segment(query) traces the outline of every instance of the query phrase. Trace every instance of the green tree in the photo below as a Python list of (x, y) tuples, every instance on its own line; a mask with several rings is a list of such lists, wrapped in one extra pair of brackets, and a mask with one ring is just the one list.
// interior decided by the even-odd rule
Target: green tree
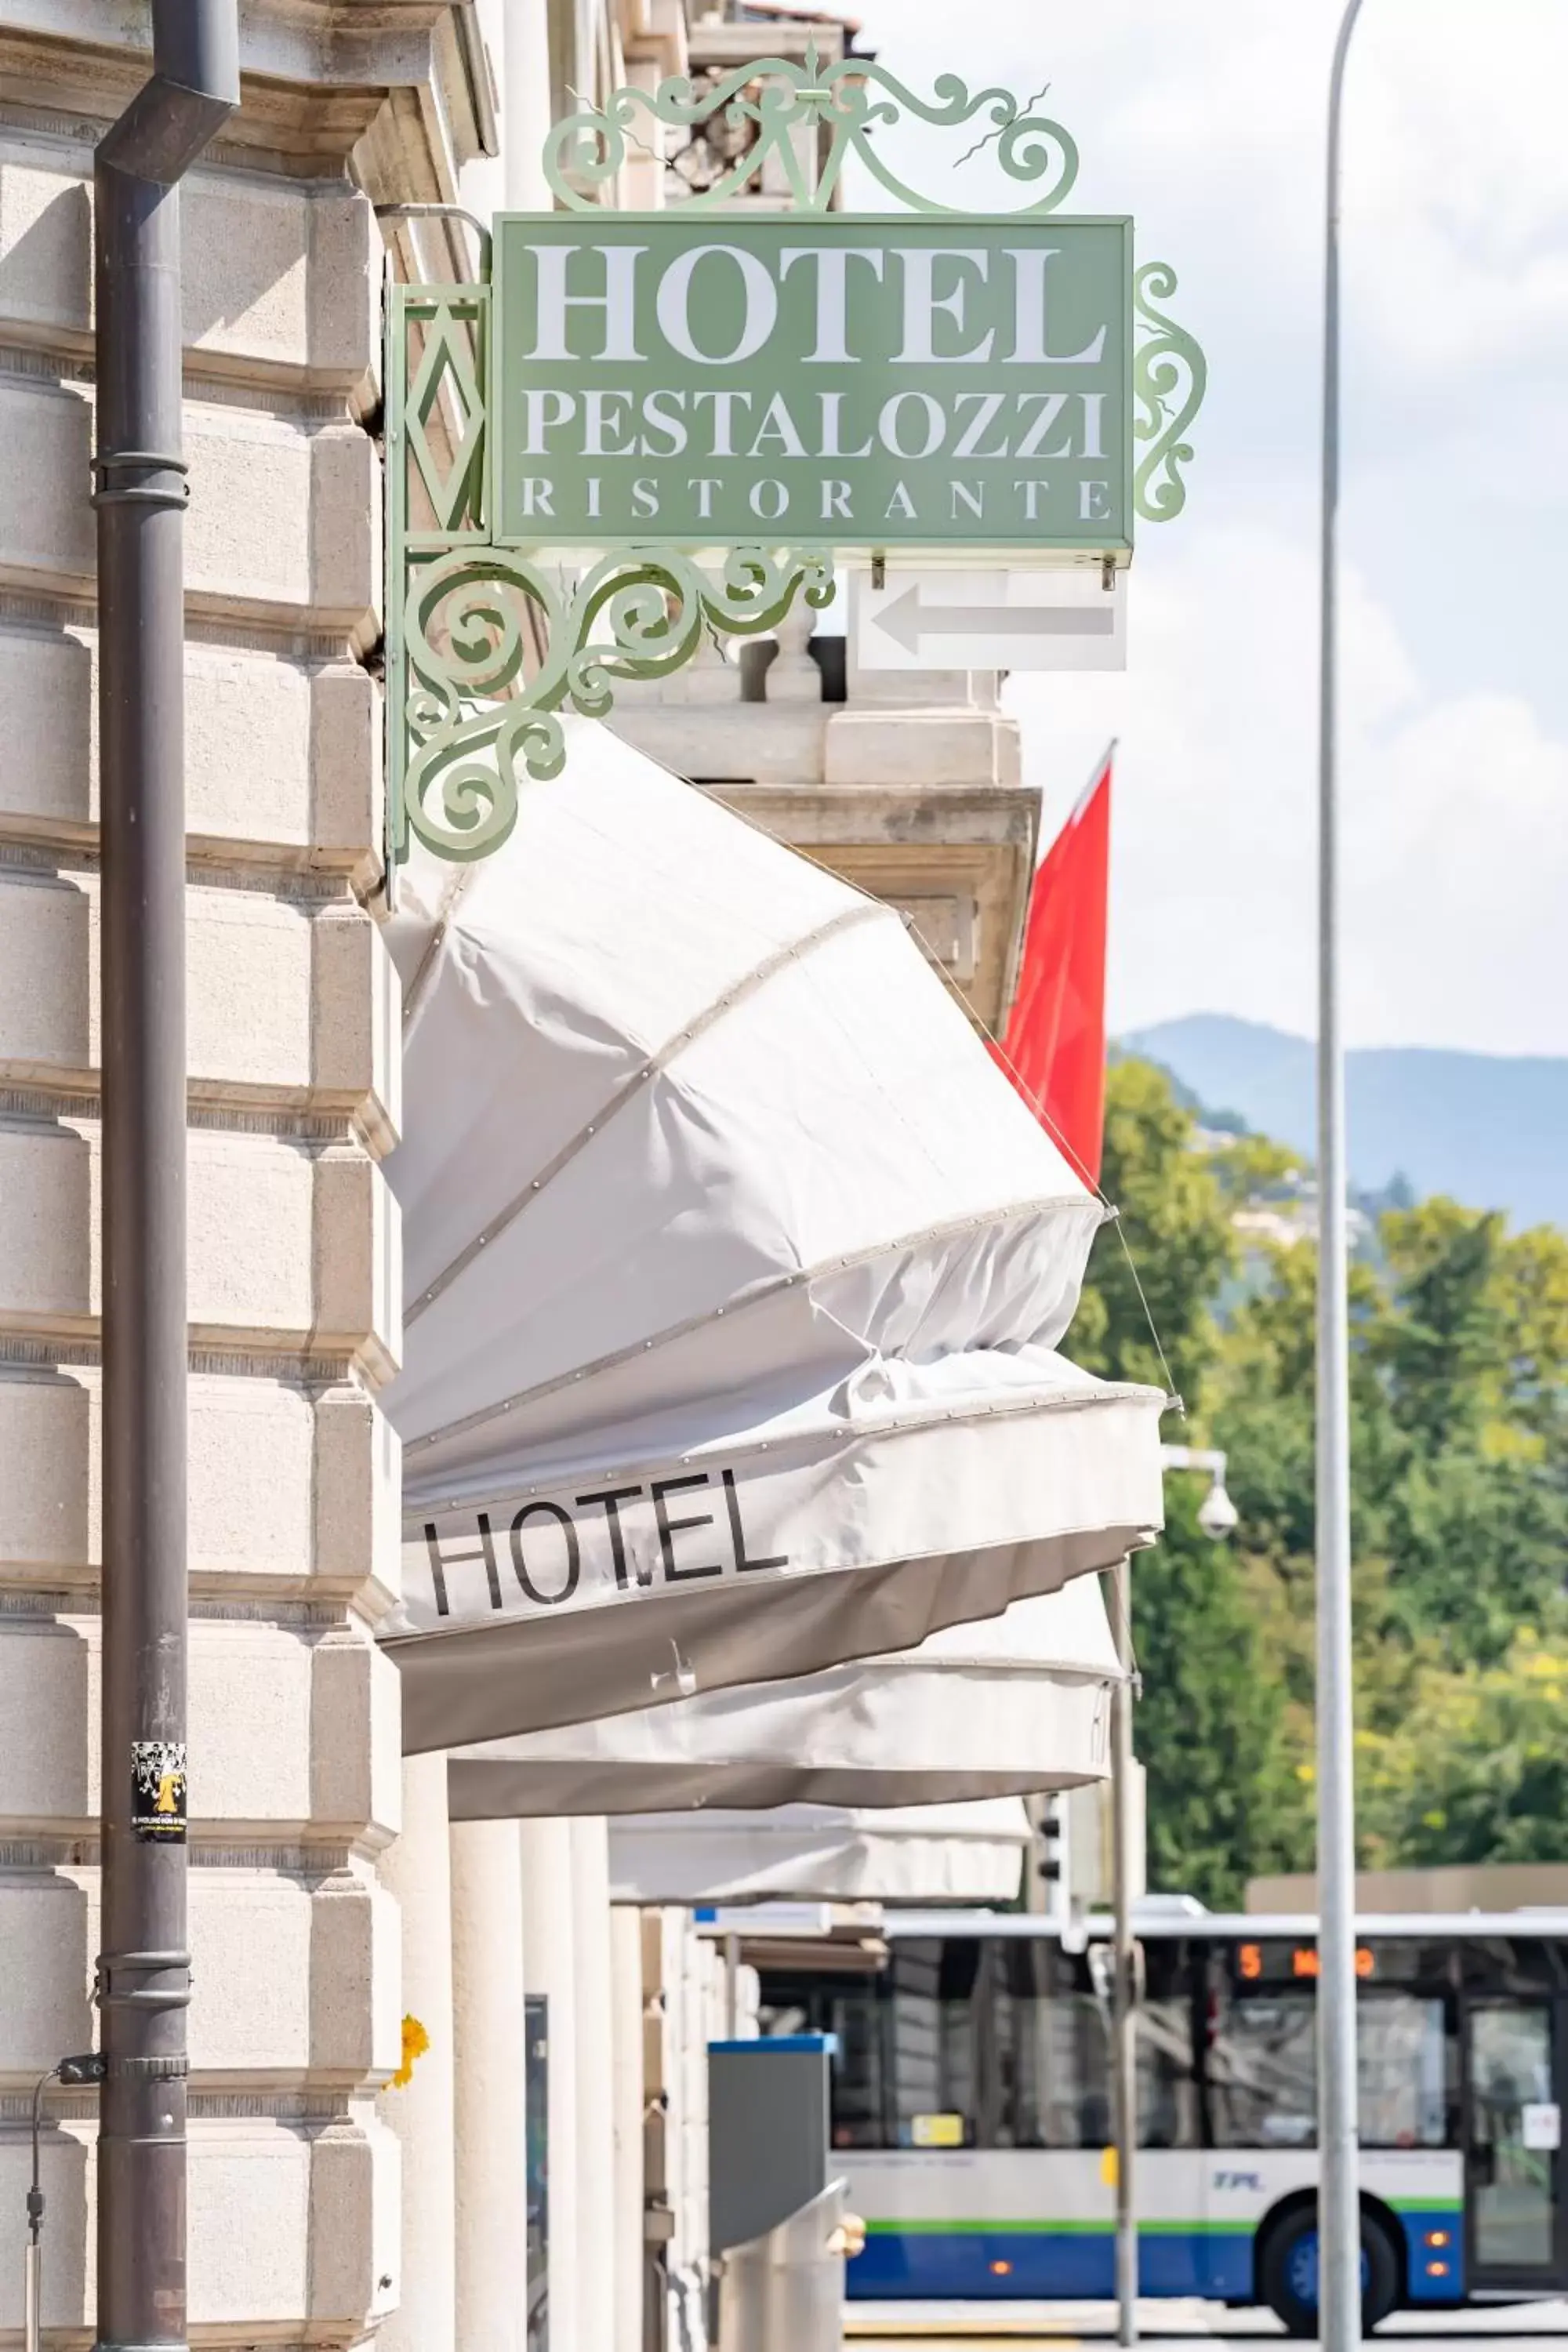
[(1263, 1136), (1245, 1131), (1210, 1154), (1209, 1166), (1227, 1198), (1243, 1202), (1288, 1196), (1300, 1188), (1305, 1166), (1299, 1153)]
[(1494, 1278), (1499, 1295), (1507, 1367), (1507, 1389), (1512, 1433), (1533, 1444), (1537, 1458), (1563, 1472), (1568, 1458), (1568, 1235), (1552, 1226), (1538, 1226), (1501, 1244)]
[(1568, 1497), (1552, 1465), (1517, 1455), (1495, 1455), (1463, 1442), (1412, 1459), (1388, 1504), (1389, 1546), (1395, 1570), (1392, 1595), (1397, 1619), (1409, 1639), (1436, 1638), (1449, 1666), (1494, 1665), (1507, 1654), (1520, 1623), (1539, 1622), (1549, 1614), (1568, 1570)]
[(1415, 1702), (1396, 1737), (1364, 1736), (1360, 1744), (1363, 1841), (1370, 1860), (1412, 1865), (1563, 1860), (1568, 1806), (1568, 1633), (1558, 1609), (1558, 1629), (1551, 1643), (1528, 1627), (1517, 1633), (1505, 1658), (1490, 1667), (1458, 1674), (1434, 1672), (1422, 1676)]
[(1431, 1199), (1406, 1212), (1390, 1212), (1381, 1225), (1389, 1291), (1373, 1343), (1375, 1358), (1385, 1374), (1392, 1410), (1416, 1448), (1431, 1456), (1459, 1444), (1474, 1444), (1500, 1401), (1504, 1377), (1503, 1309), (1498, 1276), (1505, 1224), (1500, 1215), (1471, 1213), (1447, 1199)]
[[(1239, 1900), (1247, 1872), (1288, 1857), (1281, 1822), (1300, 1806), (1289, 1781), (1282, 1738), (1283, 1688), (1264, 1671), (1258, 1627), (1236, 1549), (1206, 1539), (1195, 1525), (1202, 1482), (1176, 1476), (1167, 1482), (1168, 1528), (1160, 1544), (1132, 1562), (1132, 1628), (1144, 1685), (1134, 1725), (1138, 1752), (1145, 1767), (1151, 1881), (1192, 1893), (1212, 1905)], [(1165, 1384), (1165, 1366), (1188, 1407), (1188, 1424), (1166, 1424), (1173, 1440), (1201, 1439), (1203, 1410), (1221, 1339), (1212, 1304), (1237, 1259), (1226, 1193), (1205, 1155), (1194, 1148), (1195, 1118), (1177, 1101), (1165, 1074), (1151, 1065), (1123, 1060), (1109, 1070), (1103, 1189), (1121, 1212), (1121, 1233), (1109, 1226), (1099, 1235), (1069, 1344), (1076, 1360), (1106, 1377)]]
[(1398, 1611), (1411, 1636), (1436, 1635), (1449, 1666), (1492, 1665), (1504, 1656), (1521, 1622), (1539, 1623), (1554, 1604), (1568, 1570), (1568, 1242), (1546, 1228), (1509, 1239), (1502, 1219), (1439, 1198), (1383, 1219), (1389, 1297), (1371, 1349), (1386, 1384), (1391, 1413), (1406, 1444), (1384, 1500)]
[(1133, 1562), (1133, 1627), (1142, 1687), (1135, 1718), (1136, 1748), (1145, 1769), (1148, 1868), (1152, 1886), (1194, 1895), (1212, 1908), (1239, 1908), (1248, 1874), (1297, 1864), (1306, 1791), (1293, 1776), (1282, 1734), (1283, 1686), (1265, 1670), (1258, 1623), (1240, 1559), (1231, 1545), (1208, 1539), (1195, 1524), (1202, 1486), (1187, 1478), (1167, 1482), (1167, 1525), (1160, 1543)]
[[(1363, 1853), (1370, 1863), (1565, 1857), (1568, 1834), (1568, 1237), (1549, 1227), (1510, 1236), (1501, 1217), (1439, 1199), (1414, 1204), (1402, 1190), (1382, 1210), (1372, 1245), (1352, 1269), (1352, 1584)], [(1209, 1544), (1196, 1528), (1197, 1481), (1168, 1480), (1166, 1536), (1133, 1564), (1133, 1630), (1145, 1683), (1136, 1730), (1148, 1777), (1150, 1862), (1157, 1883), (1233, 1902), (1249, 1874), (1311, 1863), (1315, 1648), (1315, 1247), (1310, 1240), (1248, 1251), (1243, 1281), (1232, 1223), (1237, 1207), (1293, 1189), (1296, 1163), (1266, 1139), (1244, 1137), (1201, 1149), (1195, 1116), (1153, 1066), (1123, 1061), (1110, 1071), (1104, 1183), (1122, 1219), (1098, 1240), (1071, 1347), (1080, 1361), (1109, 1377), (1161, 1381), (1164, 1360), (1190, 1416), (1166, 1434), (1224, 1445), (1241, 1526), (1230, 1545)], [(1140, 1283), (1164, 1352), (1151, 1338)]]
[[(1510, 1239), (1500, 1219), (1439, 1200), (1383, 1215), (1376, 1264), (1352, 1267), (1352, 1590), (1358, 1732), (1370, 1764), (1362, 1809), (1364, 1853), (1384, 1863), (1431, 1858), (1460, 1816), (1454, 1807), (1419, 1796), (1436, 1771), (1430, 1726), (1441, 1724), (1460, 1781), (1486, 1784), (1485, 1740), (1497, 1736), (1518, 1628), (1553, 1622), (1568, 1568), (1568, 1481), (1564, 1477), (1568, 1347), (1568, 1243), (1549, 1229)], [(1299, 1784), (1310, 1790), (1314, 1676), (1314, 1246), (1306, 1241), (1273, 1252), (1224, 1337), (1211, 1388), (1215, 1432), (1226, 1449), (1266, 1666), (1284, 1693), (1284, 1738)], [(1530, 1772), (1511, 1795), (1510, 1852), (1525, 1833), (1518, 1825), (1545, 1783)], [(1568, 1830), (1542, 1826), (1544, 1847), (1568, 1848)], [(1298, 1862), (1310, 1860), (1310, 1842), (1301, 1818)], [(1433, 1830), (1427, 1812), (1441, 1813), (1449, 1829)]]

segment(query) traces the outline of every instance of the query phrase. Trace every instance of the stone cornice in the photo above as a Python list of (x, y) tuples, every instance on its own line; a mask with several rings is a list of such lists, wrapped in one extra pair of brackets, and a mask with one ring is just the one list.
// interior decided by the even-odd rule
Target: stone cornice
[[(472, 0), (247, 0), (241, 10), (242, 106), (210, 154), (210, 161), (322, 177), (352, 167), (376, 201), (451, 196), (460, 163), (497, 145), (491, 78)], [(146, 77), (150, 60), (149, 22), (142, 10), (91, 0), (0, 0), (0, 87), (7, 113), (79, 132), (113, 119)]]

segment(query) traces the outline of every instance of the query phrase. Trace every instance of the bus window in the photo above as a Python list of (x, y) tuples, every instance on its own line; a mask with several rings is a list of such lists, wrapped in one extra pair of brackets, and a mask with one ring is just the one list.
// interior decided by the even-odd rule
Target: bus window
[[(1088, 1983), (1075, 1984), (1073, 1969), (1053, 1948), (1018, 1946), (997, 1953), (1012, 1977), (1013, 1996), (1007, 2006), (1008, 2042), (1002, 2118), (1007, 2145), (1023, 2147), (1102, 2147), (1110, 2137), (1109, 2053), (1105, 2017)], [(1024, 1969), (1034, 1963), (1033, 1979), (1024, 1980)]]
[(1363, 2146), (1387, 2148), (1441, 2147), (1446, 2144), (1450, 2105), (1457, 2095), (1457, 2081), (1450, 2082), (1450, 2069), (1457, 2071), (1457, 2048), (1446, 2033), (1443, 2000), (1392, 1990), (1363, 1992), (1358, 2003), (1359, 2130)]
[(1184, 1942), (1151, 1940), (1142, 1947), (1142, 1995), (1135, 2024), (1139, 2145), (1162, 2149), (1192, 2148), (1203, 2144), (1193, 2027), (1193, 1951)]
[(835, 2038), (833, 2101), (835, 2146), (845, 2147), (876, 2147), (884, 2144), (883, 2108), (885, 2095), (880, 2060), (879, 2022), (873, 1985), (863, 1981), (848, 1988), (836, 1989), (827, 2004), (821, 2028)]
[(1146, 1998), (1137, 2018), (1137, 2070), (1139, 2139), (1141, 2146), (1155, 2148), (1185, 2148), (1199, 2146), (1198, 2106), (1193, 2056), (1191, 2000), (1184, 1993), (1177, 1999)]
[(883, 1983), (883, 2042), (889, 2075), (888, 2118), (891, 2144), (903, 2147), (942, 2145), (989, 2148), (1104, 2146), (1110, 2135), (1106, 2029), (1091, 1991), (1075, 1989), (1072, 1965), (1046, 1939), (900, 1939), (895, 1943)]
[[(1316, 2138), (1315, 1990), (1308, 1986), (1259, 1989), (1245, 1983), (1232, 1990), (1219, 1969), (1211, 1973), (1206, 2071), (1214, 2143), (1222, 2147), (1308, 2147)], [(1451, 2122), (1457, 2111), (1457, 2044), (1447, 2026), (1443, 1999), (1366, 1985), (1358, 1998), (1359, 2135), (1363, 2147), (1383, 2148), (1441, 2147), (1450, 2143)]]
[(982, 2085), (973, 1992), (987, 1947), (974, 1939), (909, 1939), (894, 1944), (885, 1982), (884, 2045), (891, 2088), (891, 2145), (915, 2146), (928, 2117), (950, 2118), (945, 2128), (964, 2145), (991, 2145), (981, 2111)]
[[(1063, 1954), (1055, 1939), (996, 1938), (964, 1946), (954, 1939), (938, 1965), (930, 1947), (896, 1946), (891, 1975), (900, 2143), (905, 2145), (934, 2117), (963, 2116), (966, 2145), (982, 2148), (1103, 2148), (1112, 2138), (1109, 2011), (1093, 1989), (1086, 1963)], [(1198, 2109), (1193, 2061), (1190, 2000), (1185, 1959), (1159, 1948), (1151, 1954), (1150, 1988), (1138, 2021), (1140, 2137), (1144, 2145), (1169, 2148), (1198, 2146)]]
[(1211, 1987), (1206, 2070), (1214, 2144), (1224, 2148), (1310, 2146), (1315, 2137), (1315, 2001), (1311, 1991), (1291, 1989), (1231, 1997), (1221, 1982)]
[(765, 2037), (817, 2032), (834, 2036), (837, 2046), (832, 2067), (832, 2140), (836, 2147), (876, 2149), (888, 2144), (883, 2114), (885, 2095), (879, 2012), (874, 1978), (858, 1976), (849, 1979), (814, 1973), (796, 1976), (770, 1972), (763, 1980), (759, 2029)]

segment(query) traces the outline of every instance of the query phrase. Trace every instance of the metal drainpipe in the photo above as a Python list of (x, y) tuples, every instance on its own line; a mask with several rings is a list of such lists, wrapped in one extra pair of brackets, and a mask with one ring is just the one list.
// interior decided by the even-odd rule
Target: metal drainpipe
[(95, 160), (96, 461), (101, 864), (103, 1488), (101, 1822), (101, 1942), (97, 1989), (105, 2062), (98, 2147), (97, 2352), (172, 2352), (186, 2344), (186, 1865), (184, 1777), (186, 1727), (186, 1389), (184, 646), (181, 270), (177, 182), (239, 102), (237, 0), (153, 0), (153, 73), (98, 145)]

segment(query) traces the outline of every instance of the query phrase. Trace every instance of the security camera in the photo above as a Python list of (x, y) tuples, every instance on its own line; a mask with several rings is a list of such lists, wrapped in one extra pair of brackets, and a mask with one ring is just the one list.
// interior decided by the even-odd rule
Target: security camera
[(1238, 1514), (1221, 1479), (1216, 1476), (1197, 1513), (1198, 1524), (1203, 1532), (1212, 1539), (1220, 1540), (1233, 1534), (1238, 1524)]

